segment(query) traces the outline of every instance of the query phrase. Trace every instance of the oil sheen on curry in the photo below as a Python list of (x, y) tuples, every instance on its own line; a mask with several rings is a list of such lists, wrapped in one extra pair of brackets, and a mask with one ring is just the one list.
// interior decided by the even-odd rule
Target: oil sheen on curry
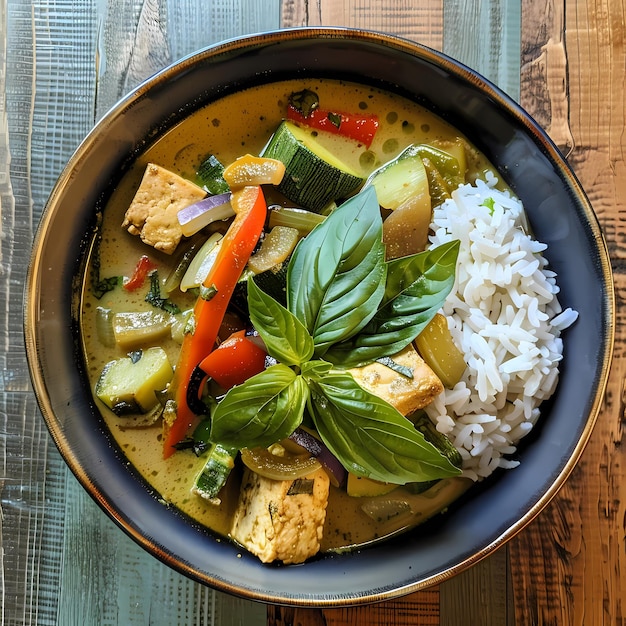
[(463, 374), (465, 363), (439, 310), (453, 286), (458, 241), (432, 248), (427, 242), (432, 212), (459, 185), (484, 177), (490, 166), (456, 129), (412, 102), (376, 89), (337, 81), (311, 80), (275, 83), (230, 95), (196, 112), (161, 137), (140, 156), (111, 195), (89, 257), (81, 309), (84, 352), (95, 400), (123, 453), (163, 500), (267, 562), (299, 563), (325, 552), (354, 549), (413, 527), (445, 509), (472, 482), (461, 477), (459, 452), (432, 424), (423, 409)]

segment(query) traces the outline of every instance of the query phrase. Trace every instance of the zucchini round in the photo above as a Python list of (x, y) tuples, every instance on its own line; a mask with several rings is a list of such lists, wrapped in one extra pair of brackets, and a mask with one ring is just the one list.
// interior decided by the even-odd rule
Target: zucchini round
[(282, 161), (287, 169), (278, 189), (281, 193), (299, 206), (318, 213), (330, 203), (347, 197), (364, 183), (364, 179), (339, 161), (332, 153), (318, 143), (311, 134), (288, 121), (283, 121), (269, 141), (263, 152), (264, 157), (272, 158)]

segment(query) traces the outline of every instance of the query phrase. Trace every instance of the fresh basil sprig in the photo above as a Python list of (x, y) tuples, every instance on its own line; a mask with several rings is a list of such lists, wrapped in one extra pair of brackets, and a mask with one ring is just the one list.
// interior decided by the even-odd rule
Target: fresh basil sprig
[(213, 412), (211, 440), (241, 447), (266, 446), (289, 435), (299, 426), (306, 411), (326, 445), (350, 472), (389, 483), (423, 482), (457, 474), (461, 471), (424, 438), (411, 422), (386, 401), (359, 386), (350, 373), (343, 368), (393, 355), (411, 342), (436, 313), (453, 286), (458, 243), (447, 244), (431, 251), (387, 263), (382, 242), (382, 220), (374, 188), (369, 187), (339, 207), (298, 244), (290, 260), (287, 277), (287, 304), (286, 308), (260, 289), (253, 279), (248, 279), (248, 302), (251, 320), (264, 341), (269, 354), (280, 362), (229, 391)]

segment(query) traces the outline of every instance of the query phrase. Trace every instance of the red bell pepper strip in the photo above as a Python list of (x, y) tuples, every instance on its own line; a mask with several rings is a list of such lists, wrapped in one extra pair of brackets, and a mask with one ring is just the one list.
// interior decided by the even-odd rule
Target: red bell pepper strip
[(131, 277), (124, 281), (123, 286), (124, 290), (132, 292), (141, 287), (145, 282), (147, 275), (153, 270), (157, 268), (157, 266), (147, 255), (142, 255), (138, 261)]
[(379, 118), (375, 115), (358, 115), (329, 111), (317, 108), (313, 109), (306, 115), (291, 104), (287, 106), (287, 119), (301, 125), (305, 125), (315, 129), (341, 135), (363, 144), (369, 149), (379, 125)]
[[(234, 333), (201, 361), (198, 367), (209, 378), (214, 379), (225, 391), (244, 382), (249, 378), (259, 373), (265, 369), (265, 361), (267, 354), (265, 350), (247, 337), (244, 329)], [(202, 382), (198, 391), (201, 392)]]
[(214, 295), (208, 299), (199, 297), (194, 308), (195, 328), (194, 332), (185, 335), (175, 371), (174, 379), (170, 384), (176, 404), (176, 418), (170, 423), (163, 421), (163, 458), (168, 458), (175, 450), (174, 446), (183, 439), (194, 421), (195, 415), (187, 403), (187, 390), (190, 378), (195, 368), (214, 348), (217, 335), (232, 294), (242, 272), (262, 233), (267, 213), (267, 207), (261, 186), (246, 186), (233, 192), (231, 205), (235, 213), (235, 218), (225, 235), (214, 263), (203, 284), (204, 289), (213, 291)]

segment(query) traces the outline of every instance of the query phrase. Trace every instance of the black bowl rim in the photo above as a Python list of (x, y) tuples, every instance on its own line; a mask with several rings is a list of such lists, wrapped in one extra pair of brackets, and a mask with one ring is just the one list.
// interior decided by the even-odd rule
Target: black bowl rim
[[(554, 497), (576, 465), (588, 441), (597, 418), (607, 382), (614, 341), (614, 314), (615, 308), (612, 273), (605, 242), (598, 221), (586, 196), (575, 175), (549, 137), (520, 106), (484, 77), (446, 55), (414, 42), (386, 34), (359, 29), (322, 27), (301, 27), (255, 34), (218, 43), (191, 54), (153, 76), (116, 104), (93, 129), (77, 149), (59, 177), (47, 203), (37, 229), (24, 292), (24, 337), (34, 391), (46, 424), (65, 461), (88, 493), (121, 528), (140, 545), (167, 564), (192, 578), (221, 590), (251, 599), (288, 605), (313, 606), (355, 605), (390, 599), (445, 581), (490, 554), (528, 525)], [(363, 41), (391, 48), (418, 57), (452, 75), (473, 84), (517, 121), (558, 167), (570, 192), (579, 202), (598, 250), (600, 269), (606, 292), (602, 303), (606, 334), (602, 348), (603, 357), (595, 395), (591, 400), (589, 415), (571, 456), (555, 477), (550, 486), (516, 523), (504, 529), (479, 550), (439, 569), (435, 574), (389, 587), (367, 590), (362, 593), (313, 595), (292, 595), (287, 591), (270, 595), (260, 587), (240, 588), (237, 583), (199, 572), (193, 565), (178, 560), (147, 537), (104, 496), (76, 460), (51, 403), (41, 364), (38, 340), (39, 301), (36, 296), (48, 270), (42, 266), (41, 246), (50, 227), (51, 218), (62, 188), (70, 183), (74, 167), (92, 147), (111, 119), (123, 114), (126, 109), (149, 94), (150, 90), (185, 72), (199, 61), (214, 60), (256, 46), (271, 46), (290, 39), (335, 39)]]

